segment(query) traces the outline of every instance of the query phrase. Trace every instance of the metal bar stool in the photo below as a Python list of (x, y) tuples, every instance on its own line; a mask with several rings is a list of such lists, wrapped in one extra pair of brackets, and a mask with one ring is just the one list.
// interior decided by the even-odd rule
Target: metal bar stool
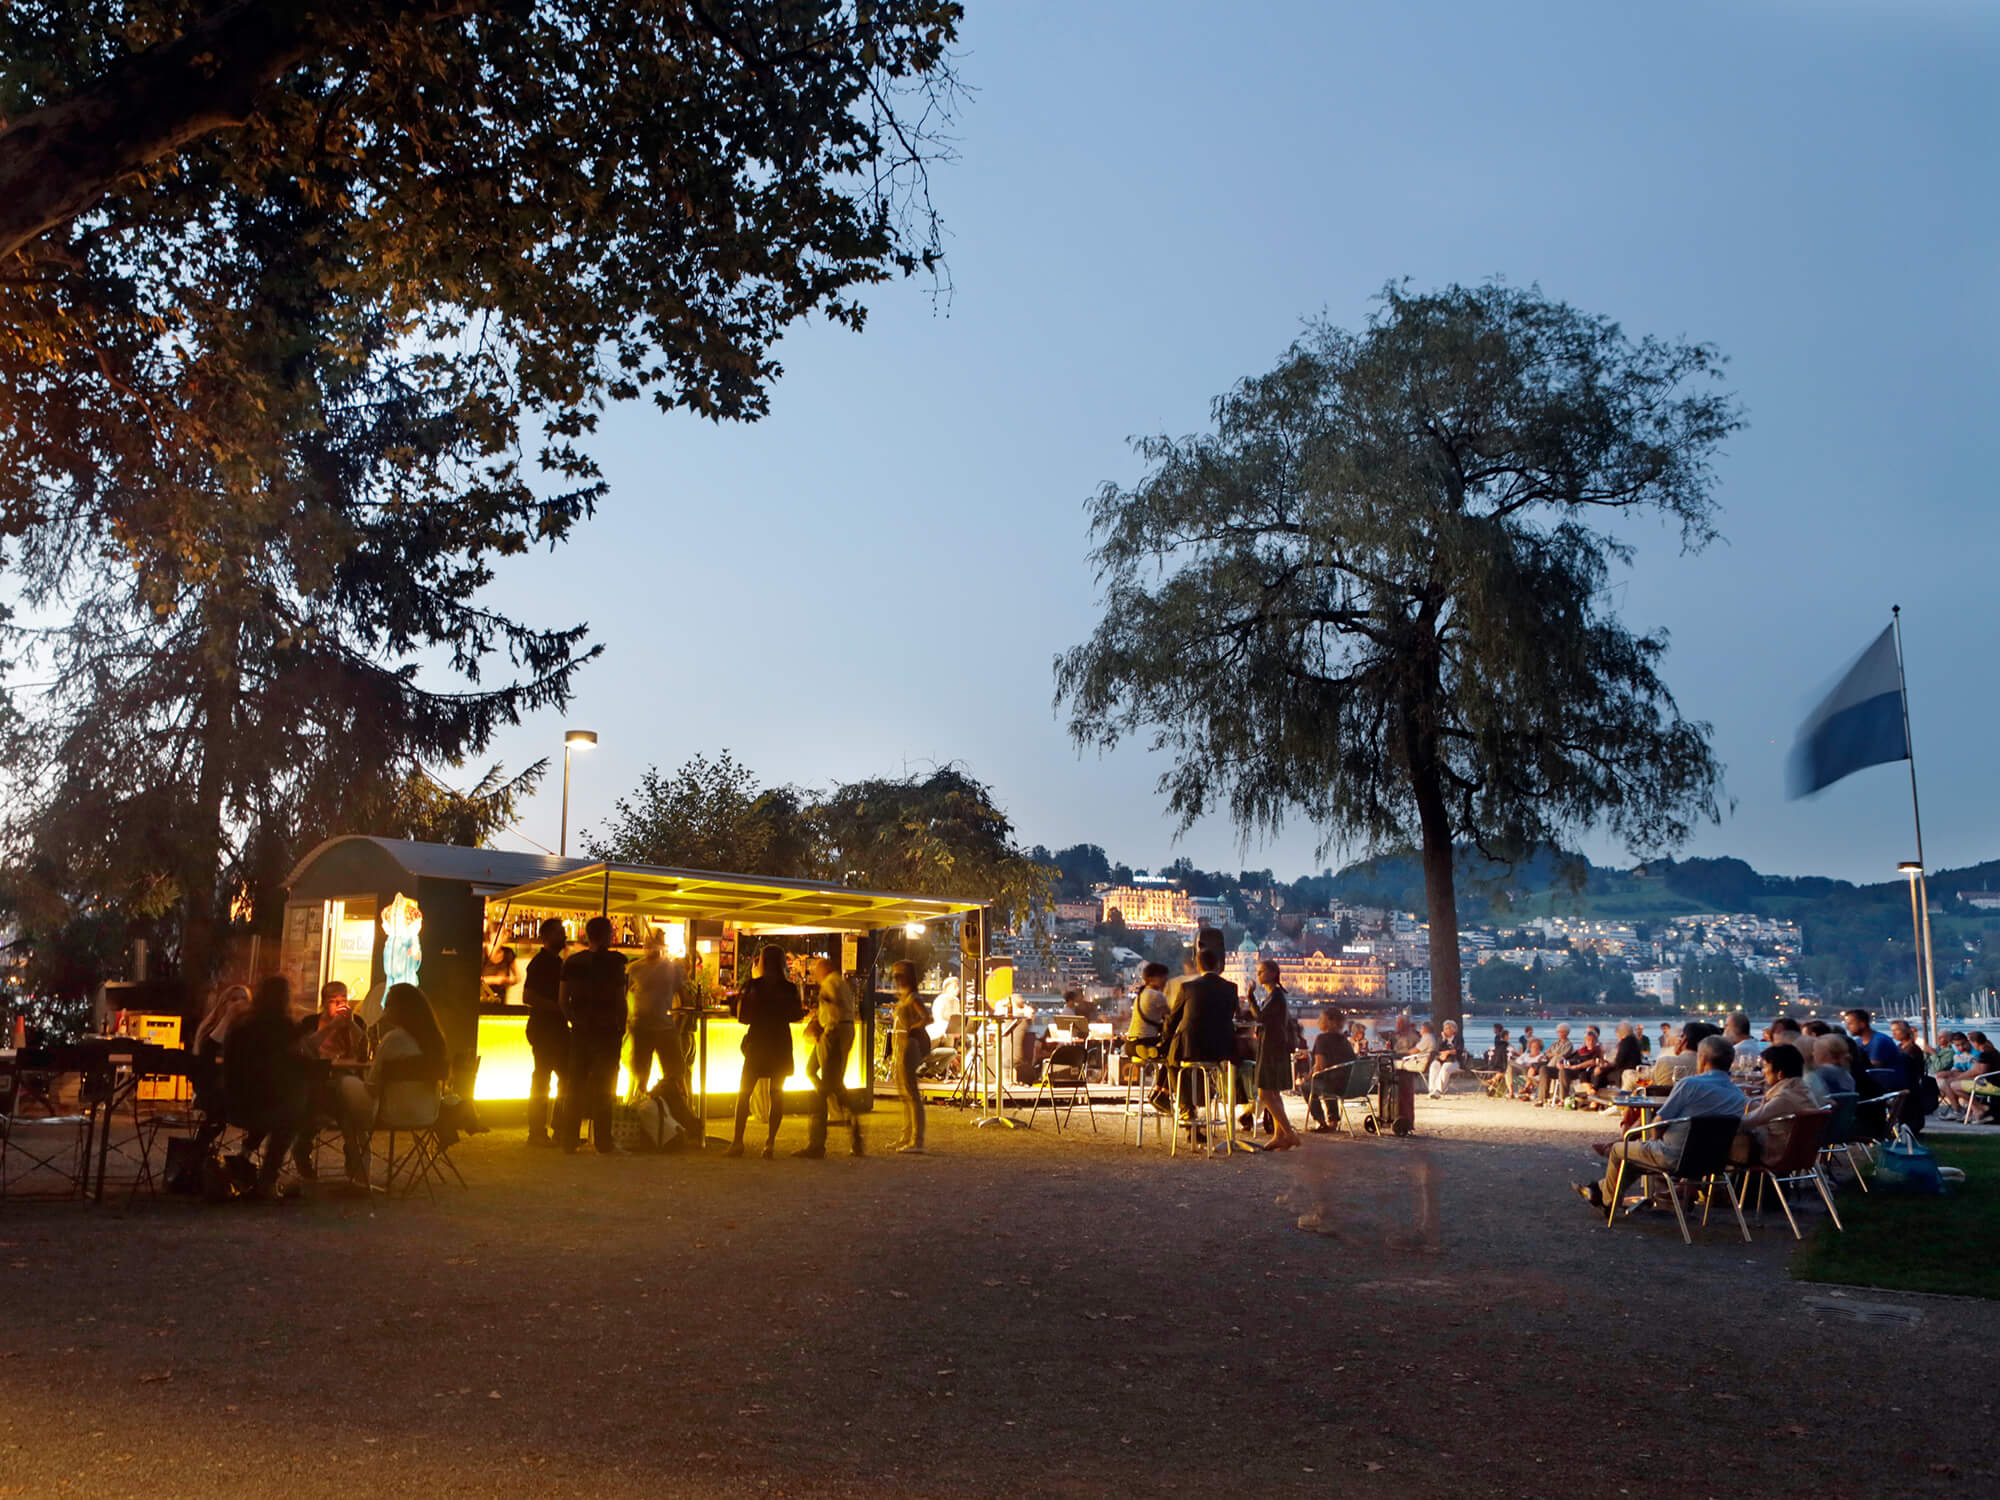
[[(1163, 1075), (1164, 1063), (1154, 1048), (1153, 1055), (1127, 1058), (1134, 1063), (1132, 1080), (1125, 1082), (1123, 1116), (1121, 1123), (1121, 1145), (1130, 1129), (1135, 1115), (1137, 1119), (1137, 1145), (1143, 1149), (1145, 1127), (1148, 1116), (1155, 1113), (1150, 1096)], [(1162, 1126), (1156, 1119), (1156, 1138)]]
[[(1189, 1082), (1191, 1118), (1185, 1122), (1178, 1119), (1179, 1098), (1176, 1087), (1176, 1127), (1170, 1139), (1170, 1156), (1176, 1155), (1183, 1128), (1190, 1133), (1190, 1149), (1211, 1154), (1229, 1154), (1234, 1151), (1236, 1126), (1233, 1095), (1233, 1061), (1181, 1061), (1170, 1069), (1176, 1084), (1183, 1078)], [(1200, 1133), (1200, 1140), (1193, 1139), (1195, 1131)]]

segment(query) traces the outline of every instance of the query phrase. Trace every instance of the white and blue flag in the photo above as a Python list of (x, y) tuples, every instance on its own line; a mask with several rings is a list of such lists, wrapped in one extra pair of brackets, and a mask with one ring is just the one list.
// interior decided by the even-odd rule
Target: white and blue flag
[(1788, 771), (1789, 794), (1795, 798), (1816, 792), (1862, 768), (1909, 758), (1902, 676), (1892, 626), (1865, 649), (1802, 727), (1792, 751)]

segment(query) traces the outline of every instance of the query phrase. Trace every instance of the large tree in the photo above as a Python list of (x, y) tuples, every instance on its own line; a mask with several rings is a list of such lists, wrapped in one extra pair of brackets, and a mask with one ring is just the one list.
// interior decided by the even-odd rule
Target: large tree
[(449, 767), (526, 710), (562, 704), (583, 651), (581, 626), (525, 624), (480, 598), (496, 559), (560, 541), (603, 497), (586, 441), (605, 402), (642, 396), (717, 418), (755, 418), (766, 409), (778, 334), (810, 313), (859, 326), (859, 288), (934, 261), (937, 235), (922, 190), (959, 7), (930, 0), (711, 0), (275, 3), (27, 0), (0, 10), (0, 521), (13, 600), (28, 605), (14, 649), (42, 652), (49, 671), (14, 741), (9, 857), (20, 867), (55, 865), (60, 887), (180, 914), (188, 971), (203, 976), (230, 872), (329, 825), (387, 830), (411, 778)]
[[(465, 797), (439, 788), (425, 768), (449, 768), (529, 710), (562, 704), (585, 653), (581, 627), (534, 629), (481, 603), (494, 558), (559, 535), (592, 503), (594, 486), (545, 498), (493, 457), (479, 386), (452, 360), (398, 346), (375, 312), (322, 272), (341, 250), (337, 220), (291, 186), (256, 198), (225, 198), (228, 255), (180, 293), (187, 314), (170, 339), (127, 325), (115, 350), (119, 381), (77, 363), (0, 367), (0, 449), (28, 520), (10, 566), (29, 618), (4, 636), (45, 682), (15, 691), (21, 713), (7, 742), (6, 882), (30, 912), (108, 903), (138, 920), (164, 919), (156, 935), (197, 983), (207, 976), (227, 909), (270, 910), (276, 887), (302, 846), (337, 830), (393, 833), (424, 825), (483, 833), (522, 789), (494, 777)], [(510, 681), (484, 681), (496, 656), (518, 674)]]
[(1717, 816), (1718, 773), (1704, 725), (1683, 719), (1658, 671), (1666, 634), (1630, 632), (1610, 609), (1609, 570), (1630, 555), (1619, 523), (1634, 512), (1663, 515), (1690, 548), (1713, 538), (1710, 457), (1740, 419), (1733, 400), (1713, 387), (1720, 359), (1704, 344), (1629, 338), (1613, 323), (1502, 283), (1419, 295), (1393, 284), (1358, 334), (1315, 322), (1271, 373), (1246, 380), (1214, 404), (1212, 433), (1138, 442), (1149, 472), (1131, 489), (1107, 483), (1090, 509), (1105, 614), (1089, 641), (1056, 659), (1057, 691), (1078, 744), (1108, 747), (1138, 733), (1172, 757), (1160, 787), (1184, 827), (1224, 806), (1247, 840), (1302, 815), (1329, 846), (1350, 840), (1422, 851), (1436, 1014), (1456, 1017), (1461, 993), (1452, 850), (1459, 840), (1511, 859), (1601, 823), (1640, 851), (1675, 845), (1699, 816)]

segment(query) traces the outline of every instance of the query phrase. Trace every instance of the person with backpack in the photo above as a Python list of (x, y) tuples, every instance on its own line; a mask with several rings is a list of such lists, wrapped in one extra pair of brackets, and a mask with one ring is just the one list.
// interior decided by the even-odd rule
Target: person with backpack
[(892, 1072), (904, 1113), (904, 1129), (893, 1149), (906, 1154), (922, 1154), (925, 1150), (926, 1109), (917, 1078), (918, 1069), (930, 1052), (929, 1012), (917, 994), (918, 975), (914, 963), (907, 960), (896, 962), (891, 971), (891, 985), (897, 999), (892, 1017)]

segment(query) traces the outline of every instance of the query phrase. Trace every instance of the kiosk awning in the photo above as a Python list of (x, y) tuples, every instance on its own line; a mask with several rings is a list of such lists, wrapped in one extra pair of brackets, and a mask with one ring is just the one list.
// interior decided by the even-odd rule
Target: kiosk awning
[(802, 929), (858, 931), (931, 921), (980, 908), (982, 902), (870, 891), (817, 882), (626, 864), (598, 863), (531, 881), (487, 896), (488, 901), (583, 913), (644, 916), (670, 921), (710, 919), (767, 929)]

